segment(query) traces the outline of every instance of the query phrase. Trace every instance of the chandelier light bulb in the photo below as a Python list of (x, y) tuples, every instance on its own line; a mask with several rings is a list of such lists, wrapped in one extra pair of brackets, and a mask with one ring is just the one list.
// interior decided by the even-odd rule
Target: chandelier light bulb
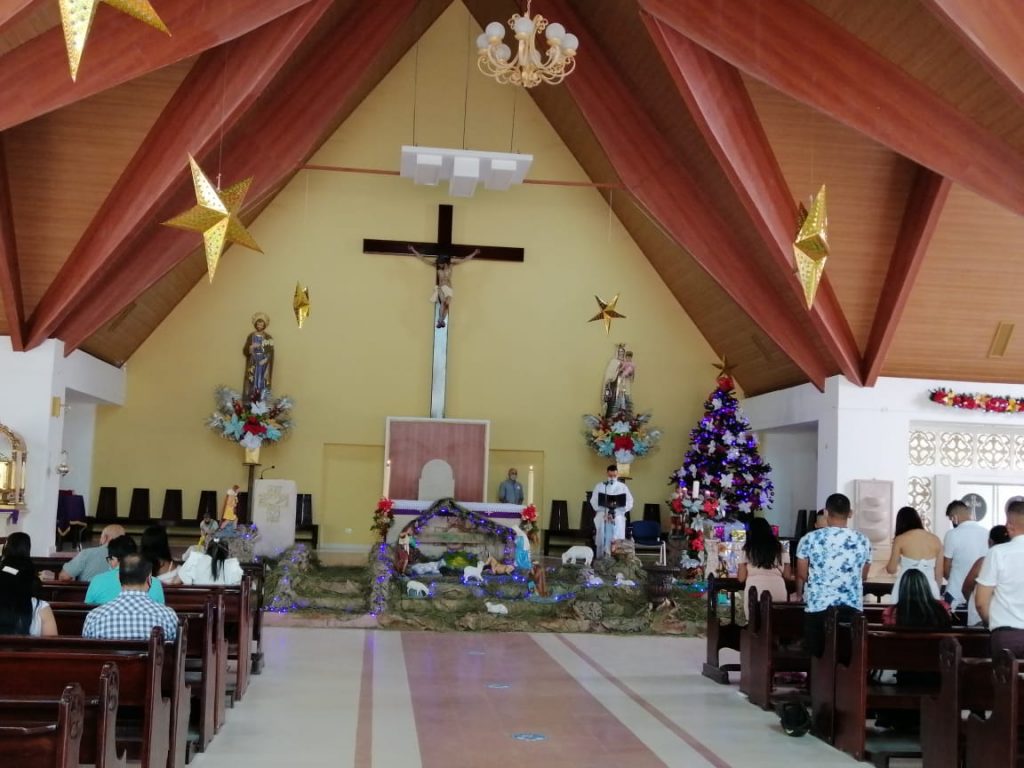
[[(503, 43), (506, 28), (498, 22), (492, 22), (487, 25), (484, 33), (477, 38), (478, 66), (483, 73), (503, 84), (510, 84), (530, 88), (542, 83), (555, 84), (561, 83), (575, 68), (575, 55), (579, 45), (577, 36), (568, 33), (561, 23), (551, 23), (539, 14), (531, 16), (529, 1), (525, 15), (514, 14), (507, 23), (516, 38), (516, 50)], [(546, 52), (538, 50), (537, 37), (543, 32), (547, 43)]]

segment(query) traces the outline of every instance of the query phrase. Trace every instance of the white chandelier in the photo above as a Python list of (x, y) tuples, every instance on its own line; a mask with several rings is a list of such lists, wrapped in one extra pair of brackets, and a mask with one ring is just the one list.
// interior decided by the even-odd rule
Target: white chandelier
[[(530, 18), (530, 4), (528, 0), (525, 16), (513, 15), (508, 23), (518, 41), (518, 51), (513, 59), (511, 49), (503, 42), (506, 32), (501, 22), (491, 22), (477, 39), (479, 70), (503, 84), (511, 84), (531, 88), (541, 83), (558, 84), (575, 69), (575, 56), (579, 43), (575, 35), (567, 33), (564, 26), (558, 23), (549, 24), (541, 14)], [(548, 48), (546, 57), (542, 57), (536, 46), (535, 39), (541, 32), (545, 33)]]

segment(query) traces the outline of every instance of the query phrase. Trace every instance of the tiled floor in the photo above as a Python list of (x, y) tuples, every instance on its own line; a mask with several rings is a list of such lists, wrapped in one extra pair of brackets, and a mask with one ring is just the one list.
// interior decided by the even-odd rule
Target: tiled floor
[(458, 768), (502, 766), (569, 766), (638, 768), (652, 766), (788, 768), (805, 764), (823, 768), (858, 764), (810, 736), (796, 740), (781, 734), (776, 717), (748, 704), (733, 686), (719, 686), (699, 675), (705, 647), (702, 640), (661, 637), (618, 637), (589, 635), (453, 634), (290, 628), (270, 628), (265, 631), (266, 669), (252, 682), (245, 700), (228, 713), (228, 722), (209, 749), (194, 762), (195, 768), (304, 768), (308, 766), (402, 768)]

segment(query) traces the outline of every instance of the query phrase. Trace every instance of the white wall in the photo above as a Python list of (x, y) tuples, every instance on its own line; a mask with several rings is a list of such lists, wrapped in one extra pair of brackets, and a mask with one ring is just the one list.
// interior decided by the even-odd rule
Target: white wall
[(79, 399), (75, 390), (68, 390), (68, 405), (64, 415), (62, 447), (68, 454), (68, 461), (71, 471), (59, 481), (60, 490), (70, 490), (84, 497), (86, 514), (94, 514), (94, 500), (90, 497), (93, 459), (93, 447), (95, 432), (96, 405)]
[(795, 530), (798, 509), (817, 509), (816, 502), (818, 436), (817, 424), (805, 424), (791, 427), (782, 427), (765, 430), (759, 433), (759, 439), (761, 455), (772, 467), (771, 475), (775, 490), (774, 502), (765, 516), (771, 522), (779, 526), (781, 536), (792, 536)]
[[(0, 420), (27, 442), (26, 505), (15, 525), (6, 524), (7, 516), (0, 516), (0, 533), (5, 535), (16, 530), (24, 531), (32, 537), (34, 554), (46, 554), (53, 548), (57, 497), (61, 479), (54, 470), (60, 461), (66, 418), (65, 410), (61, 408), (56, 416), (51, 415), (52, 399), (66, 400), (68, 389), (74, 389), (83, 400), (119, 405), (123, 404), (125, 392), (125, 371), (106, 364), (78, 351), (64, 358), (62, 341), (50, 340), (28, 352), (14, 352), (8, 336), (0, 337)], [(83, 451), (88, 452), (90, 465), (92, 436), (82, 437)], [(75, 429), (91, 429), (83, 423)], [(82, 421), (89, 421), (83, 412)], [(87, 440), (89, 448), (85, 451), (84, 444)]]

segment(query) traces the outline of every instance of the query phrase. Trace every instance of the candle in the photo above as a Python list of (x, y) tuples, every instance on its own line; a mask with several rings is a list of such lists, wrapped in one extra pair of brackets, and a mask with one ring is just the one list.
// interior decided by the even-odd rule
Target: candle
[(528, 474), (527, 495), (527, 505), (532, 505), (534, 502), (534, 470), (533, 466), (529, 466)]
[(383, 477), (382, 498), (389, 498), (389, 494), (391, 473), (391, 462), (389, 458), (385, 464)]
[(700, 490), (700, 485), (699, 481), (695, 480), (692, 485), (692, 490), (691, 494), (694, 498), (698, 497)]

